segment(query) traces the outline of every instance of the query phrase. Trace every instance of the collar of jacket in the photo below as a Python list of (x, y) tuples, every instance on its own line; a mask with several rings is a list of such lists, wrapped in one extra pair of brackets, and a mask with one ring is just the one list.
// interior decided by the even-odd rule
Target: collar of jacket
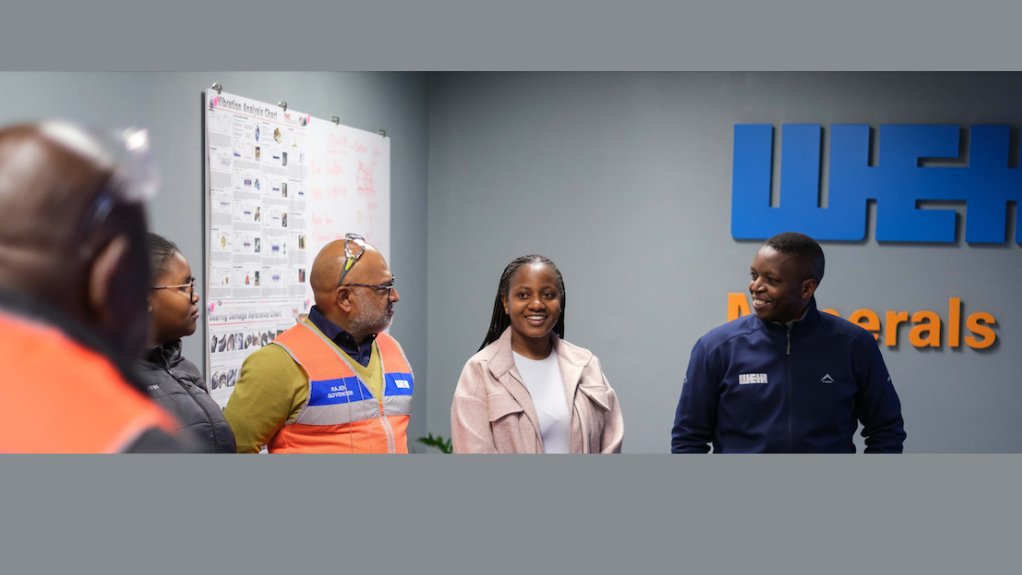
[[(820, 323), (821, 319), (814, 296), (809, 303), (803, 318), (792, 323), (791, 328), (791, 335), (792, 339), (798, 339), (812, 332), (815, 327)], [(786, 325), (779, 323), (760, 320), (757, 316), (758, 323), (769, 333), (776, 335), (784, 336), (787, 331)]]
[[(573, 403), (576, 391), (580, 391), (605, 409), (609, 409), (609, 400), (606, 389), (602, 384), (602, 377), (597, 381), (580, 382), (583, 371), (593, 359), (593, 355), (589, 350), (581, 348), (561, 339), (556, 334), (551, 333), (558, 359), (558, 364), (565, 390), (569, 413), (574, 417)], [(538, 433), (539, 421), (531, 397), (514, 363), (511, 344), (511, 329), (509, 326), (499, 338), (486, 348), (492, 352), (488, 367), (493, 376), (515, 399), (522, 407)]]
[(144, 357), (148, 361), (155, 363), (159, 363), (163, 360), (168, 365), (172, 365), (181, 357), (182, 345), (181, 338), (156, 346), (147, 349)]
[(137, 376), (134, 365), (118, 362), (110, 346), (89, 328), (56, 309), (50, 304), (33, 295), (0, 287), (0, 311), (5, 311), (15, 316), (52, 326), (77, 343), (104, 356), (113, 364), (125, 380), (141, 392), (146, 393), (147, 385)]

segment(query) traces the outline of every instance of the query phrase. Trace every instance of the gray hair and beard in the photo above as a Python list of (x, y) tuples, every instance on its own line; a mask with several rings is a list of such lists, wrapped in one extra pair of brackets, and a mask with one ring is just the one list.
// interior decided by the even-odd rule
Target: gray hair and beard
[(375, 335), (384, 330), (390, 325), (393, 315), (393, 302), (388, 300), (386, 308), (380, 309), (370, 304), (368, 306), (364, 295), (358, 294), (360, 311), (359, 309), (359, 314), (349, 319), (349, 333), (358, 340), (371, 334)]

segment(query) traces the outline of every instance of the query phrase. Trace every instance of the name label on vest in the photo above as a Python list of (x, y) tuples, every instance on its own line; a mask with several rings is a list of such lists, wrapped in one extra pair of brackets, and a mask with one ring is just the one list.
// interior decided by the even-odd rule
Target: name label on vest
[(348, 403), (373, 398), (369, 392), (356, 377), (311, 381), (310, 394), (308, 405), (313, 406), (331, 405)]
[(413, 393), (414, 381), (411, 373), (401, 373), (388, 373), (385, 378), (386, 388), (386, 396), (400, 396), (405, 395), (410, 397)]

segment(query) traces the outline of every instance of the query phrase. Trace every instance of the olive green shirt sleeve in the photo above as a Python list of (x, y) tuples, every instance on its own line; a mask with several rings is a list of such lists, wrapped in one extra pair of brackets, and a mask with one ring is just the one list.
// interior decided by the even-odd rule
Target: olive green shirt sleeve
[(282, 347), (270, 344), (251, 354), (243, 363), (239, 379), (224, 411), (224, 416), (235, 434), (238, 453), (257, 453), (271, 440), (285, 423), (294, 419), (308, 402), (308, 382), (306, 374)]

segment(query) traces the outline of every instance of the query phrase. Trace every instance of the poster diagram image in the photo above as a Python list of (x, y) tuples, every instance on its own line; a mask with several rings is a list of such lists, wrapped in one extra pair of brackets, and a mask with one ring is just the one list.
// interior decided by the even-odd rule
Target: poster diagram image
[(224, 371), (218, 371), (214, 372), (210, 379), (210, 391), (215, 390), (233, 387), (236, 381), (239, 370), (240, 369), (234, 368)]

